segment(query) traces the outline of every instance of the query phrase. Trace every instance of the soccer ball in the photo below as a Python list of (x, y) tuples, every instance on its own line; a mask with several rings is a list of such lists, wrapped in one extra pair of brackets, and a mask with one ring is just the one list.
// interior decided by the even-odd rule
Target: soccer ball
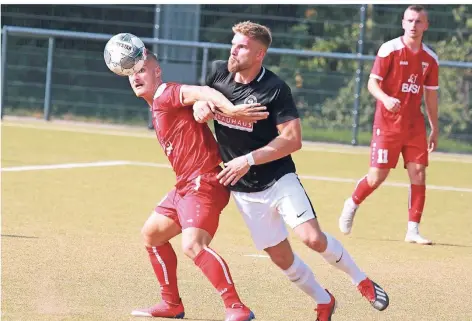
[(122, 76), (129, 76), (139, 71), (144, 65), (146, 54), (145, 46), (141, 39), (130, 33), (121, 33), (112, 37), (107, 43), (104, 49), (104, 60), (109, 69), (116, 74)]

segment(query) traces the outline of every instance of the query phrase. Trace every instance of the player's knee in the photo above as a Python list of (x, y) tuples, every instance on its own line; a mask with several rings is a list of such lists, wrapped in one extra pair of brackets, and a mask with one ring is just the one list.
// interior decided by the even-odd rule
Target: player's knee
[(277, 253), (271, 253), (270, 256), (272, 262), (282, 269), (285, 270), (289, 267), (290, 267), (293, 261), (293, 253), (285, 253), (281, 252), (279, 253), (275, 252)]
[(147, 247), (155, 246), (153, 243), (153, 239), (152, 234), (146, 226), (143, 226), (141, 230), (141, 234), (143, 241), (144, 245)]
[(303, 243), (311, 249), (315, 251), (320, 253), (324, 251), (326, 248), (326, 237), (321, 233), (312, 233), (304, 236), (302, 236), (302, 239)]
[(182, 242), (182, 249), (184, 254), (188, 257), (193, 260), (203, 249), (205, 245), (203, 243), (196, 240), (188, 240)]
[(145, 225), (141, 230), (141, 235), (145, 246), (148, 247), (160, 246), (164, 244), (168, 241), (163, 233), (160, 233)]
[(294, 255), (292, 250), (288, 242), (284, 242), (272, 247), (270, 247), (265, 249), (266, 252), (270, 257), (273, 263), (283, 270), (288, 269), (292, 264), (294, 259)]
[(410, 177), (411, 183), (419, 185), (424, 185), (425, 183), (426, 177), (425, 168), (415, 168), (414, 170), (410, 170)]
[(367, 181), (370, 187), (375, 188), (379, 187), (385, 180), (387, 176), (380, 173), (375, 173), (377, 174), (369, 174), (367, 177)]

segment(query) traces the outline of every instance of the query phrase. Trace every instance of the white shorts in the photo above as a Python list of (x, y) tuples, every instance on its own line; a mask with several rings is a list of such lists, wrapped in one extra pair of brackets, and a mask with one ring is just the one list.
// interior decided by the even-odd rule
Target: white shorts
[(277, 245), (288, 237), (288, 232), (284, 223), (293, 228), (311, 219), (316, 218), (316, 214), (308, 197), (298, 177), (295, 173), (289, 173), (280, 178), (274, 185), (267, 189), (259, 192), (248, 193), (242, 192), (231, 192), (236, 204), (246, 223), (249, 229), (257, 249), (260, 250)]

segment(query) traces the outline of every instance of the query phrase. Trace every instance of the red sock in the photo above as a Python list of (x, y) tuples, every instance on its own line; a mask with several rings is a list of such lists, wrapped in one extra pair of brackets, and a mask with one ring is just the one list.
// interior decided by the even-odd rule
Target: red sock
[(425, 185), (419, 185), (411, 184), (409, 194), (409, 221), (414, 222), (420, 223), (421, 218), (424, 207), (425, 201), (425, 193), (426, 189)]
[(367, 179), (367, 175), (360, 180), (358, 182), (354, 191), (352, 195), (352, 198), (355, 204), (359, 205), (376, 189), (369, 186)]
[(146, 247), (149, 254), (150, 260), (156, 276), (159, 282), (161, 289), (161, 295), (163, 300), (169, 303), (178, 304), (180, 303), (180, 298), (177, 281), (177, 258), (171, 244), (168, 242), (163, 245), (156, 247)]
[(202, 271), (219, 293), (224, 301), (225, 307), (229, 308), (235, 303), (241, 303), (240, 299), (237, 293), (228, 267), (225, 261), (215, 252), (209, 248), (205, 248), (195, 257), (194, 262)]

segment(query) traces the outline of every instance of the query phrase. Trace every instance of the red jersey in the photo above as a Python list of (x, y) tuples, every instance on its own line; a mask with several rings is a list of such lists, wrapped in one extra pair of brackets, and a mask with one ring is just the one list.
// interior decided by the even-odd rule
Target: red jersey
[(221, 160), (217, 143), (211, 131), (206, 123), (202, 124), (198, 123), (194, 120), (192, 107), (183, 105), (180, 89), (182, 85), (174, 83), (162, 83), (155, 92), (152, 108), (152, 117), (153, 123), (157, 137), (176, 174), (177, 182), (176, 187), (184, 186), (187, 181), (197, 178), (200, 175), (208, 172), (216, 168), (220, 164)]
[(381, 101), (377, 99), (374, 127), (380, 128), (384, 130), (396, 132), (402, 132), (419, 121), (424, 123), (424, 119), (421, 110), (421, 105), (423, 93), (423, 88), (436, 91), (439, 87), (438, 82), (438, 58), (436, 54), (423, 43), (421, 47), (416, 53), (412, 52), (404, 43), (402, 37), (398, 37), (383, 44), (380, 48), (377, 55), (371, 72), (370, 77), (380, 80), (380, 88), (389, 96), (399, 99), (401, 106), (398, 113), (393, 113), (387, 110)]

